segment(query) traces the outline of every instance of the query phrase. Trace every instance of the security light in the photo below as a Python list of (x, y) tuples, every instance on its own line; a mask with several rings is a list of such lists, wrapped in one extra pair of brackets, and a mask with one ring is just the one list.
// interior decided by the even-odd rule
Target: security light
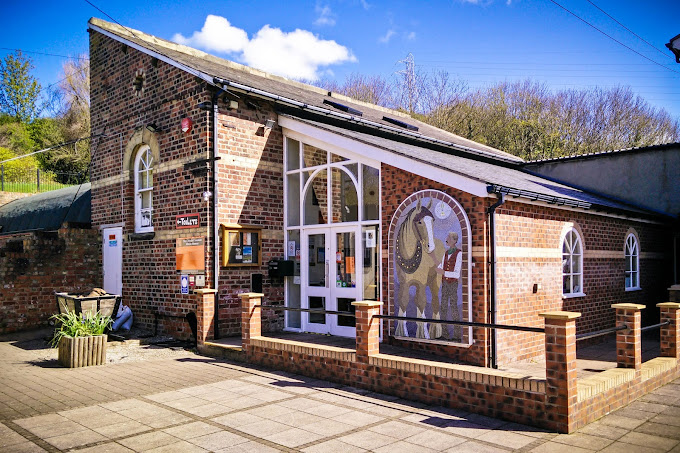
[(669, 43), (665, 44), (668, 49), (675, 55), (677, 64), (678, 63), (680, 63), (680, 34), (670, 40)]

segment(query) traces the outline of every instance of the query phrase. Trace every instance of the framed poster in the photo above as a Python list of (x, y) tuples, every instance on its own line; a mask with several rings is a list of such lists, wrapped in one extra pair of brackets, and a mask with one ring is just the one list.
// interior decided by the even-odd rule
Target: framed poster
[(243, 225), (221, 225), (222, 235), (221, 233), (222, 245), (221, 263), (223, 267), (244, 266), (261, 266), (261, 244), (262, 232), (261, 228)]

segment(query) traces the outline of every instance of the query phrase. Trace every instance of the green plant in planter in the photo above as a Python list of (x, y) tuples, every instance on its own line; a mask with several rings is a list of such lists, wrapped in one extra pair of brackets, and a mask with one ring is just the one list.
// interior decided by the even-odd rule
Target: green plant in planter
[(58, 327), (50, 343), (52, 347), (57, 348), (62, 337), (74, 337), (95, 336), (102, 335), (112, 323), (111, 317), (105, 316), (98, 312), (93, 314), (89, 312), (79, 315), (72, 311), (68, 311), (64, 313), (53, 315), (50, 319), (54, 319)]

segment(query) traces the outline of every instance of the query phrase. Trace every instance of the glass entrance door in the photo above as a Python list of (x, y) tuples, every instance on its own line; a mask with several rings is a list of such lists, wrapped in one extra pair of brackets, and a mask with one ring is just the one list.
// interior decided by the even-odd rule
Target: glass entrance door
[[(362, 276), (357, 272), (356, 253), (361, 245), (358, 241), (357, 227), (335, 227), (309, 230), (303, 234), (305, 239), (303, 243), (306, 252), (302, 258), (303, 308), (332, 311), (355, 312), (352, 304), (360, 294), (361, 282), (357, 280)], [(303, 313), (303, 330), (312, 332), (346, 336), (355, 336), (355, 321), (354, 317), (331, 314)]]

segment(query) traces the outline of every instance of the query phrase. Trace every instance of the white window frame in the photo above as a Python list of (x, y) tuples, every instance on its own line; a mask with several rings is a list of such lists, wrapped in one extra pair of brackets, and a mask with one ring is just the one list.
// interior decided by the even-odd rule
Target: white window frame
[[(563, 297), (566, 298), (586, 296), (583, 291), (584, 275), (583, 259), (584, 253), (583, 241), (580, 232), (575, 228), (571, 227), (566, 232), (561, 243), (562, 257), (562, 279)], [(564, 277), (570, 277), (571, 281), (569, 293), (564, 291)], [(580, 272), (573, 272), (574, 258), (578, 259), (578, 266)], [(567, 273), (564, 268), (566, 259), (569, 259), (569, 268)], [(575, 285), (573, 281), (574, 277), (579, 278), (579, 284)], [(564, 253), (565, 245), (567, 246), (568, 252)]]
[[(641, 290), (640, 281), (640, 261), (639, 263), (640, 249), (638, 237), (633, 233), (629, 233), (626, 238), (624, 247), (625, 265), (624, 275), (625, 277), (625, 291)], [(635, 276), (635, 284), (633, 284), (632, 277)], [(627, 278), (630, 274), (631, 280)], [(633, 261), (635, 265), (633, 268)], [(626, 269), (631, 269), (630, 271)]]
[[(154, 232), (153, 219), (153, 176), (154, 160), (152, 151), (148, 145), (142, 145), (136, 153), (134, 164), (135, 208), (135, 233)], [(139, 180), (140, 172), (151, 171), (151, 182), (147, 188), (140, 188)], [(142, 194), (146, 192), (150, 192), (150, 208), (142, 208)], [(151, 219), (151, 225), (147, 226), (142, 226), (142, 212), (149, 212)], [(144, 162), (143, 157), (148, 155), (148, 159)]]

